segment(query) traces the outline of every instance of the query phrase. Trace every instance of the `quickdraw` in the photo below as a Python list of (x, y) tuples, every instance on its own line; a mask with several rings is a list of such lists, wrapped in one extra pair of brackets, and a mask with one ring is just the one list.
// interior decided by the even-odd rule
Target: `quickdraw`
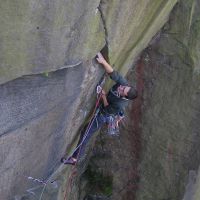
[(103, 86), (105, 83), (107, 74), (105, 72), (103, 76), (104, 77), (102, 77), (96, 87), (96, 90), (97, 96), (101, 93)]

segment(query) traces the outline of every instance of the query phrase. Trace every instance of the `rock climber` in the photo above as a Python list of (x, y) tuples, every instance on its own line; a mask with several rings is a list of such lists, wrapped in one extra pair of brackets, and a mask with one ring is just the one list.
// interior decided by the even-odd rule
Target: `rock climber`
[(88, 126), (87, 124), (81, 133), (81, 135), (79, 141), (76, 148), (72, 154), (72, 155), (67, 158), (68, 159), (62, 158), (61, 161), (65, 164), (70, 164), (75, 165), (78, 159), (78, 158), (82, 156), (87, 143), (91, 137), (97, 130), (101, 128), (103, 124), (108, 123), (109, 123), (109, 120), (108, 120), (110, 116), (122, 116), (124, 112), (125, 107), (128, 105), (128, 100), (132, 100), (136, 98), (137, 96), (137, 91), (135, 87), (129, 85), (126, 79), (116, 71), (114, 70), (110, 64), (106, 61), (101, 53), (98, 53), (96, 58), (98, 62), (99, 63), (103, 66), (105, 70), (112, 80), (116, 82), (109, 91), (107, 95), (103, 88), (101, 93), (102, 97), (102, 106), (100, 106), (100, 109), (93, 122), (90, 126), (89, 130), (87, 131), (87, 135), (85, 135), (85, 131)]

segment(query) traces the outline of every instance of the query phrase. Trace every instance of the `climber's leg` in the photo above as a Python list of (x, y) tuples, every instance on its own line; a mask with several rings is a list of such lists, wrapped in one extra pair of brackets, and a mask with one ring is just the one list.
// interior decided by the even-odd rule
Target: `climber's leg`
[(80, 157), (83, 156), (85, 149), (86, 146), (90, 139), (96, 131), (100, 129), (106, 121), (106, 120), (105, 116), (100, 113), (99, 113), (96, 118), (92, 119), (92, 123), (88, 125), (86, 129), (84, 130), (84, 134), (82, 134), (82, 138), (80, 139), (78, 145), (76, 146), (80, 145), (80, 147), (75, 152), (72, 157), (77, 159), (78, 153)]

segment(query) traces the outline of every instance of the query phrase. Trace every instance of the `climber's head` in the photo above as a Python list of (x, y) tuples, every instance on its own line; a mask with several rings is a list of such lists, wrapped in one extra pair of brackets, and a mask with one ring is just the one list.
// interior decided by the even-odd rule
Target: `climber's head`
[(136, 91), (135, 87), (131, 86), (126, 86), (120, 85), (117, 89), (117, 90), (120, 95), (121, 96), (126, 98), (132, 100), (136, 98), (138, 94), (137, 93), (137, 89)]

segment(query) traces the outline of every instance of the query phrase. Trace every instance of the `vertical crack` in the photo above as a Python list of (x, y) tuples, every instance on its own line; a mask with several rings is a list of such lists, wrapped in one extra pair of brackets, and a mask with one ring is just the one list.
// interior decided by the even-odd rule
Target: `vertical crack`
[(106, 20), (103, 13), (102, 4), (103, 4), (102, 0), (101, 0), (99, 4), (98, 9), (99, 10), (103, 25), (105, 33), (105, 38), (106, 44), (108, 47), (108, 32), (106, 26)]
[(104, 4), (102, 0), (101, 0), (98, 7), (97, 7), (99, 11), (102, 22), (104, 28), (105, 36), (105, 40), (106, 44), (104, 48), (103, 48), (101, 52), (102, 52), (103, 56), (105, 57), (108, 62), (109, 62), (109, 50), (108, 46), (109, 48), (108, 36), (108, 32), (106, 24), (106, 19), (103, 13), (102, 3), (103, 4)]

